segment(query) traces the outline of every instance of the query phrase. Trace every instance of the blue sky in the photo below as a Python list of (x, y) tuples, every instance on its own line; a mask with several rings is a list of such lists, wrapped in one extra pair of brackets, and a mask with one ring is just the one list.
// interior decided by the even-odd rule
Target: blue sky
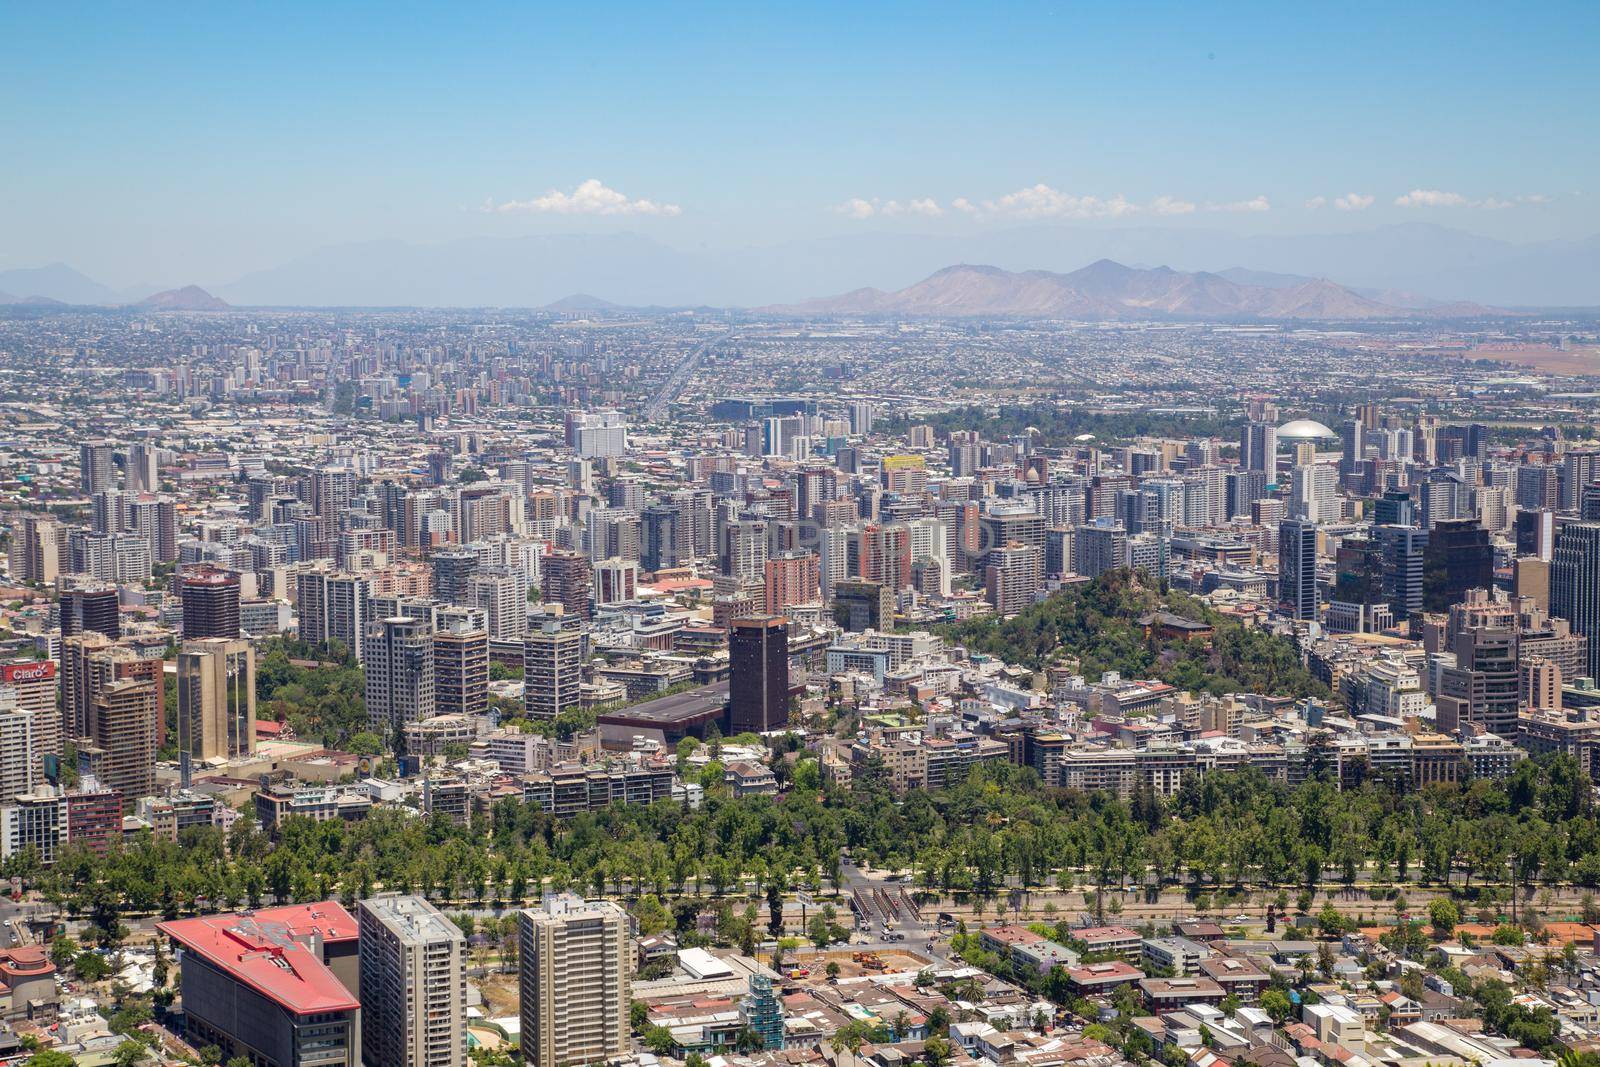
[(743, 246), (872, 229), (940, 232), (1023, 224), (1210, 226), (1243, 233), (1331, 232), (1420, 219), (1519, 241), (1584, 236), (1600, 231), (1596, 192), (1600, 4), (1533, 4), (747, 5), (336, 5), (76, 5), (0, 5), (0, 267), (65, 261), (113, 284), (228, 279), (329, 243), (389, 238), (423, 241), (547, 231), (635, 230), (677, 246)]

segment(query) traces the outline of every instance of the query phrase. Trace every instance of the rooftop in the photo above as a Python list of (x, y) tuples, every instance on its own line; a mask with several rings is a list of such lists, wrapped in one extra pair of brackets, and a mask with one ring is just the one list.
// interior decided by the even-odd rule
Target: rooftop
[(357, 935), (355, 922), (343, 908), (331, 901), (262, 911), (213, 915), (161, 923), (157, 928), (187, 951), (197, 954), (218, 970), (297, 1015), (357, 1010), (360, 1002), (331, 972), (313, 946), (318, 942), (353, 940)]

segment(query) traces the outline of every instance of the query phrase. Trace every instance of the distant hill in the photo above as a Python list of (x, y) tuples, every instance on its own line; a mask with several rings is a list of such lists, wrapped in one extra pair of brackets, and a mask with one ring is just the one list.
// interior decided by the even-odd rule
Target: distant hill
[(572, 312), (620, 310), (623, 306), (586, 293), (576, 293), (544, 305), (543, 310), (561, 312)]
[(204, 311), (216, 311), (229, 309), (231, 305), (194, 284), (180, 288), (157, 293), (139, 302), (137, 307), (161, 310)]
[(1228, 272), (1183, 272), (1164, 267), (1142, 269), (1103, 259), (1065, 275), (1043, 271), (1010, 272), (996, 267), (966, 264), (948, 267), (907, 288), (892, 292), (868, 288), (766, 311), (798, 315), (1006, 316), (1099, 319), (1165, 318), (1362, 320), (1413, 317), (1467, 317), (1495, 313), (1476, 304), (1443, 304), (1421, 307), (1376, 299), (1327, 280), (1235, 270)]

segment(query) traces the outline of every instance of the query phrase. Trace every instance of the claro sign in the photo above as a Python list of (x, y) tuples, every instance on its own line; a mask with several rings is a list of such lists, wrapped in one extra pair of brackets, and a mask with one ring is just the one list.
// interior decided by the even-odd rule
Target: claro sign
[(56, 672), (56, 663), (49, 661), (40, 662), (0, 665), (0, 682), (12, 684), (48, 680), (54, 679)]

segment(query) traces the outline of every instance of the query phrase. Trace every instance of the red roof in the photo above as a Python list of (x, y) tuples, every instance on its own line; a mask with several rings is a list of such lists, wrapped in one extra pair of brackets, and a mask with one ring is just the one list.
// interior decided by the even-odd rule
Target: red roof
[(217, 969), (297, 1015), (357, 1010), (360, 1003), (304, 941), (318, 934), (324, 942), (345, 942), (359, 937), (356, 922), (338, 903), (324, 902), (267, 909), (252, 913), (221, 914), (161, 923), (156, 928), (188, 950), (204, 958)]

